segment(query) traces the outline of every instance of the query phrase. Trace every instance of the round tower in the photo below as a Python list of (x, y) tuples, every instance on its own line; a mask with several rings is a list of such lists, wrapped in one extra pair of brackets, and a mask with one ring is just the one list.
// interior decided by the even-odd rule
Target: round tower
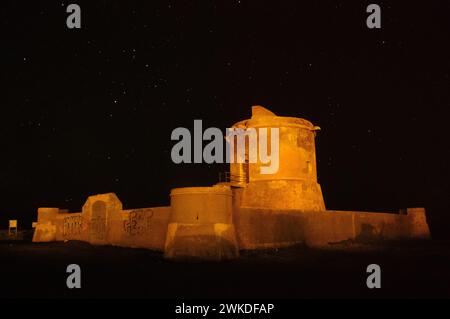
[[(238, 187), (235, 191), (235, 205), (243, 207), (254, 207), (280, 209), (293, 209), (305, 211), (325, 211), (325, 206), (320, 186), (317, 182), (317, 176), (315, 142), (315, 134), (320, 128), (305, 119), (290, 117), (281, 117), (260, 106), (253, 106), (251, 119), (241, 121), (233, 125), (233, 129), (241, 129), (240, 134), (245, 134), (245, 151), (238, 163), (230, 163), (230, 181), (232, 186)], [(235, 158), (240, 157), (237, 153), (239, 148), (235, 146), (234, 151)], [(238, 136), (233, 136), (234, 145), (238, 144)], [(252, 136), (256, 131), (256, 143), (252, 143)], [(267, 152), (263, 150), (266, 144)]]
[(239, 256), (234, 225), (232, 218), (232, 192), (229, 186), (218, 185), (211, 187), (192, 187), (176, 188), (171, 190), (171, 213), (167, 231), (165, 249), (165, 257), (171, 259), (197, 258), (211, 260), (219, 260), (232, 259)]

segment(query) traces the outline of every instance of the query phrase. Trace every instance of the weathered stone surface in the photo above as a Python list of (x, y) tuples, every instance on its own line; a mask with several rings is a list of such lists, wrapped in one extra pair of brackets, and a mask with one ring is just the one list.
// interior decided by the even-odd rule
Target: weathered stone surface
[(112, 245), (141, 248), (146, 248), (163, 251), (165, 243), (167, 229), (170, 213), (170, 207), (159, 207), (128, 210), (122, 210), (122, 204), (115, 194), (109, 193), (89, 197), (85, 204), (81, 213), (62, 213), (56, 208), (39, 208), (38, 213), (38, 221), (33, 239), (34, 242), (75, 240), (86, 241), (92, 244)]
[(168, 227), (165, 251), (165, 257), (171, 259), (200, 259), (205, 260), (218, 261), (237, 258), (239, 255), (234, 226), (235, 225), (218, 223), (214, 224), (202, 224), (170, 223)]
[(57, 240), (57, 232), (59, 229), (56, 223), (56, 218), (59, 212), (59, 208), (41, 207), (43, 208), (38, 208), (38, 214), (37, 223), (34, 231), (33, 238), (33, 242), (48, 242)]
[(232, 216), (232, 193), (229, 187), (225, 186), (216, 186), (212, 187), (202, 187), (180, 188), (172, 190), (171, 195), (171, 216), (167, 236), (165, 248), (165, 258), (197, 258), (211, 260), (219, 260), (236, 258), (238, 255), (238, 249)]
[(154, 207), (150, 208), (135, 209), (124, 211), (120, 219), (115, 224), (117, 228), (115, 233), (117, 233), (112, 244), (125, 247), (146, 248), (163, 251), (164, 249), (166, 238), (167, 228), (171, 212), (170, 207)]
[[(255, 208), (244, 208), (236, 209), (234, 219), (240, 249), (271, 248), (282, 247), (297, 243), (303, 243), (311, 247), (331, 248), (340, 243), (348, 241), (359, 243), (369, 243), (405, 239), (430, 238), (430, 233), (425, 220), (418, 222), (415, 215), (403, 215), (387, 213), (339, 211), (309, 212), (294, 210), (278, 210)], [(420, 229), (420, 237), (417, 229)]]
[[(259, 160), (255, 163), (230, 163), (230, 171), (235, 181), (239, 181), (234, 185), (243, 188), (240, 195), (240, 205), (248, 207), (291, 209), (297, 209), (307, 211), (322, 211), (326, 209), (320, 186), (317, 182), (316, 156), (314, 139), (317, 128), (309, 121), (298, 118), (277, 116), (273, 113), (261, 107), (262, 106), (253, 107), (252, 119), (237, 122), (233, 127), (247, 129), (277, 128), (279, 132), (279, 167), (277, 172), (273, 174), (263, 174), (261, 168), (268, 165)], [(247, 142), (245, 158), (249, 158), (250, 148)], [(245, 177), (238, 177), (239, 173)]]
[(164, 251), (166, 258), (176, 259), (195, 258), (207, 260), (222, 260), (239, 257), (239, 249), (277, 248), (302, 243), (311, 247), (330, 248), (340, 247), (339, 243), (354, 242), (367, 243), (402, 239), (431, 238), (424, 208), (408, 208), (400, 214), (325, 210), (321, 187), (317, 182), (316, 160), (314, 139), (317, 128), (307, 120), (289, 117), (281, 117), (260, 106), (255, 106), (251, 119), (235, 123), (235, 127), (247, 128), (275, 127), (280, 129), (280, 167), (277, 173), (269, 175), (259, 173), (262, 163), (244, 164), (235, 163), (230, 165), (231, 175), (241, 174), (230, 183), (224, 183), (210, 187), (194, 187), (173, 189), (171, 193), (171, 206), (123, 210), (121, 202), (114, 193), (89, 196), (80, 213), (68, 213), (57, 208), (38, 208), (38, 219), (33, 238), (34, 242), (77, 240), (86, 241), (96, 245), (112, 245), (145, 248)]

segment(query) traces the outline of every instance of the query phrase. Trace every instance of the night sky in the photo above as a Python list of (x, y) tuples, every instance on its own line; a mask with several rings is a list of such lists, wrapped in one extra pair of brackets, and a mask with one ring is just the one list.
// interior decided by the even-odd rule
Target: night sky
[[(169, 191), (173, 187), (211, 185), (217, 182), (219, 172), (227, 170), (227, 164), (173, 164), (170, 157), (172, 130), (179, 126), (193, 128), (193, 119), (202, 119), (204, 127), (228, 128), (237, 121), (251, 117), (251, 105), (263, 105), (279, 115), (302, 117), (323, 128), (316, 138), (319, 177), (328, 209), (394, 211), (400, 208), (426, 206), (432, 234), (436, 239), (450, 234), (449, 174), (450, 43), (450, 6), (448, 2), (368, 1), (76, 1), (81, 7), (81, 29), (68, 29), (66, 25), (66, 6), (72, 2), (46, 1), (2, 1), (0, 14), (2, 34), (1, 48), (2, 80), (0, 159), (0, 228), (6, 228), (8, 218), (19, 218), (19, 226), (29, 228), (39, 206), (61, 207), (79, 212), (88, 195), (114, 191), (127, 208), (169, 205)], [(378, 3), (382, 10), (382, 29), (368, 29), (366, 8), (369, 3)]]

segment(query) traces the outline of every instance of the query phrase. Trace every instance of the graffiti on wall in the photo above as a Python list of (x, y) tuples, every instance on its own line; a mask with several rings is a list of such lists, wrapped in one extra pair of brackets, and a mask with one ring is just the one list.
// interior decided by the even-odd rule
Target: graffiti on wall
[(139, 236), (144, 234), (150, 232), (151, 228), (151, 220), (153, 217), (154, 213), (152, 209), (136, 209), (138, 210), (133, 210), (129, 212), (128, 219), (124, 220), (123, 225), (123, 229), (125, 233), (131, 236)]
[(80, 215), (76, 215), (74, 216), (70, 216), (64, 217), (63, 222), (63, 236), (76, 235), (80, 235), (82, 231), (82, 216)]

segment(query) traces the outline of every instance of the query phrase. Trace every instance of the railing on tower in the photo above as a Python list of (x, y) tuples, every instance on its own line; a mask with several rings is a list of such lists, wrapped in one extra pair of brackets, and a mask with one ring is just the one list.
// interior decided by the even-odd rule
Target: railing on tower
[(219, 172), (219, 182), (229, 183), (234, 184), (238, 184), (240, 185), (248, 183), (248, 170), (244, 169), (239, 173), (241, 174), (232, 174), (228, 171), (224, 172)]

